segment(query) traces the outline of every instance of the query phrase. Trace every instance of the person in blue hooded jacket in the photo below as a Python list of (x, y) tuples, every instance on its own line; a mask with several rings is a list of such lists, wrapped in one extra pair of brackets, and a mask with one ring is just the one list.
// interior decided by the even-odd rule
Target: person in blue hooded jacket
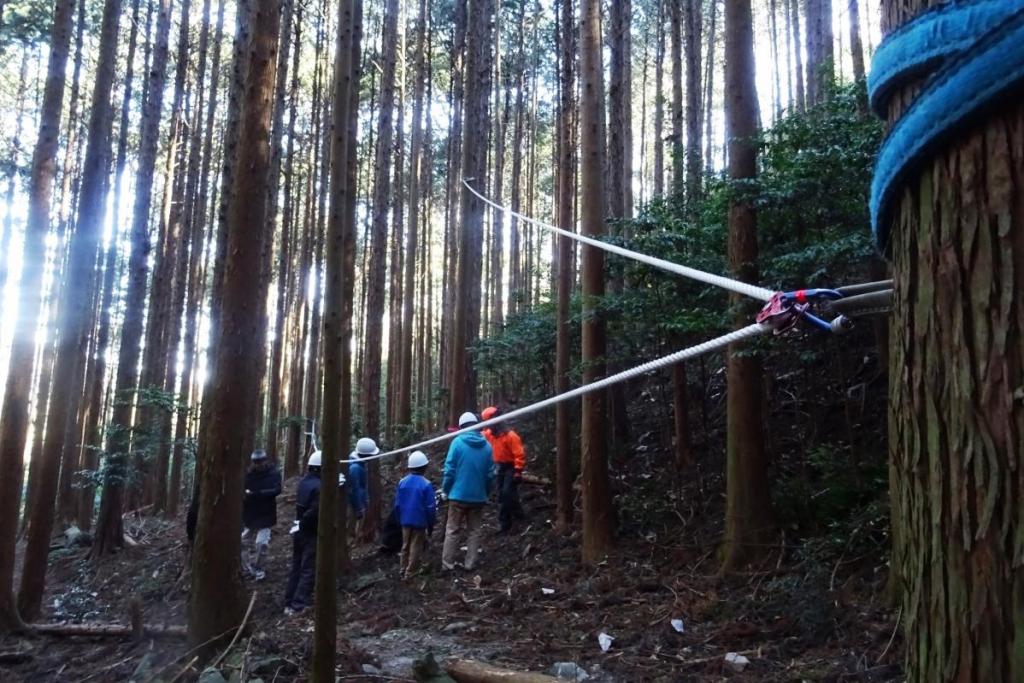
[[(450, 501), (442, 554), (442, 567), (447, 571), (455, 568), (455, 554), (459, 546), (459, 530), (465, 526), (467, 533), (467, 551), (464, 567), (472, 570), (478, 555), (484, 507), (490, 497), (493, 481), (492, 447), (483, 435), (475, 431), (456, 437), (450, 446), (444, 466), (442, 489), (444, 496)], [(459, 429), (470, 427), (479, 421), (474, 413), (466, 412), (459, 418)]]

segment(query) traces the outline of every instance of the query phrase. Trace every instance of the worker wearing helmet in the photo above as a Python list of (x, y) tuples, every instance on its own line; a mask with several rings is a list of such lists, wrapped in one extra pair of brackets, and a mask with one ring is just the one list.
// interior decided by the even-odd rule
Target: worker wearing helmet
[(426, 534), (432, 534), (436, 515), (436, 495), (433, 487), (425, 476), (428, 464), (428, 457), (422, 451), (415, 451), (409, 455), (407, 463), (408, 474), (399, 482), (396, 493), (395, 508), (402, 528), (401, 575), (403, 579), (410, 577), (416, 570), (426, 542)]
[[(496, 486), (499, 502), (499, 517), (500, 533), (508, 533), (511, 529), (513, 517), (520, 520), (525, 518), (518, 494), (518, 486), (527, 461), (520, 436), (503, 422), (483, 431), (483, 435), (491, 445), (496, 469)], [(485, 409), (481, 416), (485, 421), (499, 416), (500, 412), (498, 408), (492, 406)]]
[[(450, 445), (445, 463), (442, 484), (442, 494), (450, 500), (442, 554), (442, 568), (451, 571), (455, 566), (455, 554), (459, 546), (458, 533), (464, 526), (467, 530), (467, 552), (464, 567), (472, 570), (478, 556), (483, 509), (489, 498), (493, 484), (492, 447), (478, 431), (471, 431), (455, 438)], [(459, 419), (459, 429), (473, 428), (479, 421), (474, 413), (465, 412)]]
[[(367, 476), (366, 465), (361, 462), (350, 462), (347, 481), (348, 485), (348, 500), (352, 513), (349, 520), (349, 532), (356, 540), (361, 537), (364, 516), (368, 506)], [(365, 437), (358, 439), (355, 450), (350, 453), (349, 460), (354, 461), (379, 454), (380, 450), (372, 438)]]
[(299, 481), (296, 492), (296, 515), (291, 531), (293, 538), (293, 556), (291, 569), (285, 595), (285, 613), (289, 615), (299, 613), (312, 604), (315, 575), (319, 498), (320, 498), (322, 454), (320, 450), (315, 450), (308, 459), (306, 475)]
[(251, 541), (247, 559), (243, 556), (243, 571), (257, 581), (262, 581), (265, 577), (264, 563), (268, 553), (272, 527), (277, 523), (277, 513), (276, 498), (282, 491), (281, 474), (277, 467), (270, 461), (265, 450), (259, 449), (252, 452), (250, 459), (251, 465), (245, 476), (245, 497), (243, 503), (243, 543)]

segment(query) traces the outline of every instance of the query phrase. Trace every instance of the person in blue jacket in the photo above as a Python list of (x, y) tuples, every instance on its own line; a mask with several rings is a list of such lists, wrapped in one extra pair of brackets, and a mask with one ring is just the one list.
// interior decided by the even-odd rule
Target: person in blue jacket
[[(362, 462), (353, 462), (349, 464), (347, 481), (348, 485), (348, 501), (352, 512), (349, 523), (349, 533), (358, 541), (362, 531), (362, 521), (368, 506), (367, 478), (366, 467)], [(373, 439), (365, 437), (358, 440), (355, 450), (350, 453), (350, 460), (356, 460), (361, 458), (378, 454), (380, 451)]]
[[(492, 447), (480, 432), (472, 431), (455, 438), (449, 448), (445, 463), (442, 484), (442, 494), (450, 501), (442, 554), (442, 568), (451, 571), (455, 566), (455, 554), (459, 546), (458, 532), (464, 525), (467, 530), (467, 551), (464, 567), (472, 570), (478, 555), (484, 506), (490, 497), (493, 481)], [(470, 427), (480, 422), (474, 413), (467, 412), (460, 415), (459, 429)]]
[(395, 508), (402, 530), (403, 542), (401, 554), (401, 578), (406, 579), (413, 575), (417, 568), (426, 542), (426, 535), (432, 534), (436, 518), (436, 495), (433, 487), (425, 476), (428, 463), (427, 455), (420, 451), (415, 451), (409, 455), (407, 466), (409, 473), (399, 482), (396, 493)]

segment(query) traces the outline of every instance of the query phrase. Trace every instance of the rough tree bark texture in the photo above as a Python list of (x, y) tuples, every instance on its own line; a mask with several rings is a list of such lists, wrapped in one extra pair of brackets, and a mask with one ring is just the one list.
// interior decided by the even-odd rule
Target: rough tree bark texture
[[(907, 640), (906, 678), (915, 681), (990, 681), (995, 683), (1024, 680), (1024, 609), (1020, 606), (1024, 587), (1024, 513), (1021, 470), (1024, 463), (1024, 406), (1019, 397), (1024, 381), (1024, 179), (1024, 105), (1018, 96), (963, 129), (908, 182), (891, 222), (891, 255), (895, 278), (890, 370), (890, 447), (894, 538), (894, 567), (902, 582), (903, 622)], [(883, 22), (896, 29), (936, 1), (882, 2)], [(893, 120), (913, 94), (896, 99), (889, 113)]]
[[(565, 230), (574, 230), (573, 214), (575, 193), (575, 175), (573, 165), (575, 160), (573, 135), (575, 82), (573, 66), (575, 53), (573, 0), (560, 0), (561, 48), (561, 84), (559, 112), (558, 224)], [(561, 236), (558, 241), (555, 393), (560, 394), (569, 390), (569, 376), (571, 359), (570, 338), (570, 301), (573, 282), (572, 249), (571, 239)], [(563, 401), (556, 405), (556, 456), (557, 528), (560, 533), (569, 533), (573, 522), (574, 512), (572, 487), (575, 475), (572, 460), (571, 403)]]
[(48, 67), (39, 119), (39, 132), (32, 160), (29, 190), (29, 212), (23, 251), (23, 270), (18, 290), (20, 304), (17, 316), (4, 322), (14, 330), (0, 424), (0, 633), (20, 626), (20, 620), (13, 598), (13, 579), (15, 559), (15, 540), (23, 477), (22, 471), (28, 423), (35, 343), (35, 328), (40, 308), (46, 237), (49, 230), (50, 207), (56, 174), (56, 158), (65, 83), (65, 69), (69, 55), (75, 0), (61, 0), (55, 5)]
[(189, 607), (189, 641), (195, 646), (220, 637), (239, 623), (244, 607), (240, 577), (240, 542), (238, 527), (242, 506), (242, 477), (245, 460), (252, 450), (257, 420), (255, 407), (261, 378), (251, 371), (264, 351), (265, 330), (261, 326), (266, 299), (266, 282), (254, 286), (252, 274), (261, 272), (266, 235), (267, 203), (266, 185), (270, 166), (270, 123), (280, 22), (279, 0), (255, 0), (251, 12), (252, 40), (241, 108), (237, 165), (228, 220), (227, 253), (224, 272), (215, 375), (210, 385), (210, 420), (200, 485), (200, 504), (192, 568), (192, 588)]
[[(462, 186), (460, 204), (461, 226), (459, 242), (458, 272), (452, 350), (450, 418), (453, 424), (464, 410), (476, 410), (476, 373), (469, 350), (478, 337), (481, 311), (480, 290), (481, 280), (484, 206), (482, 201)], [(465, 116), (463, 128), (462, 161), (462, 174), (478, 188), (485, 188), (486, 146), (480, 142), (486, 139), (488, 124), (488, 99), (491, 69), (490, 61), (492, 4), (490, 0), (469, 0), (465, 88)]]
[[(605, 218), (604, 157), (604, 93), (601, 48), (601, 6), (599, 0), (582, 0), (580, 12), (580, 76), (582, 83), (580, 110), (581, 160), (581, 229), (584, 234), (598, 236), (606, 234)], [(590, 565), (600, 562), (612, 548), (612, 526), (613, 512), (608, 473), (606, 392), (591, 392), (582, 398), (582, 494), (583, 518), (582, 560)], [(605, 325), (597, 309), (604, 292), (603, 252), (593, 247), (582, 247), (583, 318), (582, 337), (583, 384), (593, 383), (604, 375)]]
[[(354, 223), (349, 220), (350, 208), (355, 202), (354, 189), (349, 182), (349, 156), (354, 154), (349, 125), (354, 102), (354, 79), (355, 7), (351, 0), (339, 2), (334, 79), (334, 98), (329, 180), (331, 209), (325, 243), (326, 250), (323, 329), (324, 424), (322, 429), (324, 462), (318, 524), (315, 611), (316, 624), (312, 673), (313, 681), (334, 681), (335, 674), (338, 530), (347, 528), (339, 522), (336, 485), (339, 458), (348, 456), (346, 446), (350, 437), (350, 377), (347, 367), (350, 363), (348, 344), (351, 337), (352, 289), (347, 263), (354, 264), (353, 255), (347, 252), (354, 246)], [(342, 551), (347, 556), (347, 545)]]
[[(727, 503), (724, 544), (721, 557), (723, 570), (731, 570), (740, 566), (757, 554), (770, 536), (772, 515), (766, 475), (762, 407), (762, 367), (759, 359), (751, 353), (748, 345), (734, 344), (729, 347), (727, 354)], [(758, 112), (757, 95), (754, 78), (753, 32), (750, 0), (731, 0), (726, 3), (724, 18), (725, 38), (725, 111), (728, 143), (729, 175), (732, 179), (752, 178), (756, 175)], [(730, 267), (735, 277), (748, 282), (756, 282), (758, 250), (755, 210), (750, 205), (737, 202), (730, 206), (728, 247)], [(752, 316), (748, 299), (741, 301), (734, 294), (730, 298), (736, 311), (735, 326), (739, 328), (749, 323)]]

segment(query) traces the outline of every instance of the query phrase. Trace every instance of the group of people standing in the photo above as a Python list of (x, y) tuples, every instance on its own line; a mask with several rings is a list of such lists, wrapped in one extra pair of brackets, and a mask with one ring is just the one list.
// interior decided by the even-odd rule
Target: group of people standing
[[(439, 493), (427, 477), (430, 462), (426, 454), (417, 450), (408, 456), (405, 476), (397, 484), (391, 522), (401, 527), (400, 575), (404, 580), (419, 571), (427, 540), (436, 526), (439, 501), (447, 503), (448, 511), (441, 561), (442, 571), (453, 571), (458, 565), (456, 559), (461, 533), (465, 530), (467, 550), (462, 566), (472, 570), (479, 558), (484, 509), (496, 491), (499, 504), (499, 533), (509, 534), (514, 520), (526, 518), (517, 492), (527, 461), (519, 434), (500, 423), (484, 430), (472, 430), (480, 421), (475, 413), (467, 412), (459, 416), (458, 429), (467, 431), (452, 440), (444, 463)], [(285, 614), (298, 614), (313, 603), (322, 452), (316, 449), (308, 458), (306, 472), (296, 487), (296, 516), (290, 530), (293, 545), (292, 564), (285, 591)], [(251, 465), (246, 474), (243, 513), (243, 573), (258, 582), (266, 577), (265, 563), (269, 548), (271, 529), (277, 522), (276, 498), (282, 491), (281, 473), (262, 450), (252, 452)], [(360, 438), (349, 458), (347, 500), (351, 511), (349, 533), (356, 538), (362, 537), (362, 527), (368, 507), (367, 474), (363, 460), (381, 453), (373, 438)], [(499, 416), (498, 408), (488, 407), (481, 414), (485, 421)], [(346, 483), (345, 475), (339, 475), (338, 487)]]

